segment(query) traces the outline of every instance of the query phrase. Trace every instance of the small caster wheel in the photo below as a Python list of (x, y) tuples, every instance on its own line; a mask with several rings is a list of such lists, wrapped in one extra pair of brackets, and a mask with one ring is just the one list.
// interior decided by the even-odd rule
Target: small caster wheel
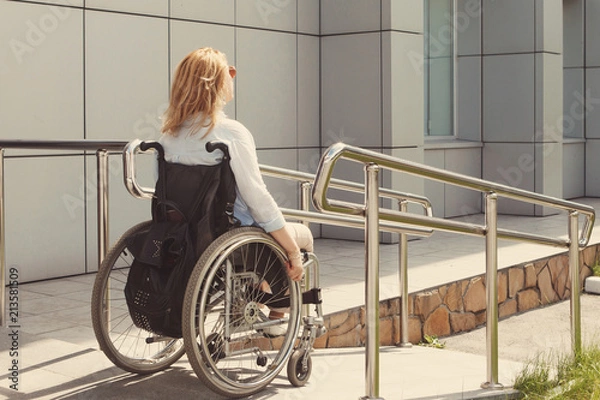
[(267, 357), (263, 355), (261, 355), (257, 357), (257, 365), (263, 367), (267, 365)]
[(287, 370), (288, 379), (292, 385), (296, 387), (300, 387), (304, 386), (309, 379), (311, 374), (312, 367), (312, 363), (311, 359), (310, 354), (306, 354), (306, 362), (303, 366), (304, 357), (306, 352), (303, 350), (295, 350), (292, 355), (288, 361)]

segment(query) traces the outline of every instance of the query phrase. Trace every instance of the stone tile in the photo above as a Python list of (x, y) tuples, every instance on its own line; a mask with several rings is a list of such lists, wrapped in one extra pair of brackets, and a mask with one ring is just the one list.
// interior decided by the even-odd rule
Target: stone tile
[(63, 329), (59, 329), (49, 332), (41, 333), (39, 337), (50, 339), (60, 338), (62, 341), (74, 344), (83, 347), (98, 350), (100, 350), (90, 321), (89, 326), (73, 326)]
[(68, 329), (75, 328), (78, 326), (77, 324), (62, 318), (52, 318), (41, 315), (36, 315), (29, 317), (24, 317), (20, 318), (20, 322), (21, 330), (30, 334), (36, 334), (36, 335)]
[(483, 310), (486, 308), (486, 304), (485, 287), (482, 279), (478, 278), (472, 280), (466, 292), (464, 297), (464, 301), (465, 311), (470, 311), (475, 312)]
[(415, 314), (420, 315), (422, 319), (427, 319), (432, 312), (439, 307), (442, 302), (441, 298), (438, 291), (433, 291), (417, 295), (415, 298)]
[(451, 331), (449, 316), (448, 310), (444, 307), (439, 307), (431, 313), (423, 325), (423, 335), (435, 335), (440, 337), (449, 335)]
[(532, 289), (528, 289), (517, 294), (518, 307), (518, 311), (521, 312), (529, 310), (538, 307), (541, 303), (539, 294), (536, 290)]
[(506, 300), (504, 303), (500, 304), (498, 310), (498, 314), (499, 318), (502, 318), (507, 317), (516, 313), (517, 311), (517, 300), (513, 298)]
[(508, 297), (513, 298), (515, 297), (516, 293), (520, 291), (524, 286), (525, 280), (525, 274), (523, 269), (519, 268), (511, 268), (508, 272)]
[(540, 295), (541, 305), (548, 304), (558, 301), (558, 297), (553, 287), (549, 267), (545, 267), (538, 275), (538, 286), (540, 291)]
[(380, 346), (389, 346), (394, 345), (397, 341), (394, 340), (395, 326), (393, 318), (388, 317), (381, 320), (379, 328), (380, 342)]
[(21, 311), (34, 315), (46, 315), (53, 312), (63, 311), (74, 308), (78, 308), (82, 306), (82, 302), (81, 301), (59, 298), (52, 296), (45, 296), (38, 298), (22, 301), (19, 305)]
[(528, 288), (533, 287), (536, 285), (537, 281), (536, 273), (535, 272), (535, 268), (533, 264), (528, 264), (524, 267), (525, 275), (525, 287)]
[(48, 281), (43, 281), (22, 285), (21, 288), (29, 292), (45, 294), (51, 296), (59, 296), (68, 293), (87, 291), (91, 293), (91, 288), (90, 284), (75, 281), (66, 283), (64, 280), (52, 280)]
[(461, 287), (460, 283), (453, 283), (448, 287), (448, 291), (444, 297), (444, 302), (450, 311), (454, 312), (458, 311), (462, 311), (464, 307), (462, 295)]
[(499, 272), (498, 275), (498, 302), (501, 303), (505, 301), (507, 297), (508, 288), (507, 273), (505, 272)]

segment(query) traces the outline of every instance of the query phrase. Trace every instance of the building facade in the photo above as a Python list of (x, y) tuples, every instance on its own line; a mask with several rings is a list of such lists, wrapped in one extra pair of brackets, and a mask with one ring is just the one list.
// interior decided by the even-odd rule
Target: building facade
[[(108, 140), (155, 139), (160, 135), (160, 117), (168, 101), (170, 78), (180, 58), (197, 47), (210, 46), (223, 50), (238, 70), (235, 99), (225, 108), (228, 115), (243, 122), (255, 135), (260, 163), (314, 173), (322, 150), (339, 141), (429, 165), (561, 198), (600, 196), (600, 120), (600, 21), (600, 0), (76, 0), (2, 1), (0, 10), (0, 139), (104, 139)], [(23, 282), (95, 271), (97, 263), (96, 243), (95, 154), (69, 151), (6, 150), (5, 168), (7, 265), (19, 268)], [(482, 202), (479, 194), (404, 175), (384, 173), (381, 181), (386, 187), (425, 195), (432, 200), (436, 217), (453, 217), (481, 212)], [(149, 216), (149, 203), (132, 198), (123, 188), (120, 156), (113, 155), (110, 162), (110, 237), (114, 241), (126, 228)], [(266, 180), (280, 206), (298, 207), (298, 195), (295, 185), (270, 179)], [(328, 226), (312, 227), (316, 236), (361, 239), (363, 232)], [(544, 215), (545, 210), (507, 200), (498, 204), (502, 213)], [(336, 177), (363, 181), (361, 166), (347, 165), (336, 172)], [(142, 162), (140, 175), (151, 186), (151, 164)]]

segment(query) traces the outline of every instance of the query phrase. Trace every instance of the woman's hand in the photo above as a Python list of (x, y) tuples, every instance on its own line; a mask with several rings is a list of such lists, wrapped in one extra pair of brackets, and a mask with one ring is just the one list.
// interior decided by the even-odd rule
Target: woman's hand
[(289, 260), (286, 266), (286, 271), (289, 277), (294, 281), (299, 281), (303, 279), (304, 273), (304, 268), (302, 262), (302, 257), (300, 251), (292, 253), (288, 256)]
[(292, 281), (299, 281), (302, 279), (304, 272), (302, 254), (295, 240), (284, 226), (283, 228), (270, 232), (271, 236), (280, 244), (287, 253), (288, 259), (286, 266), (286, 272)]

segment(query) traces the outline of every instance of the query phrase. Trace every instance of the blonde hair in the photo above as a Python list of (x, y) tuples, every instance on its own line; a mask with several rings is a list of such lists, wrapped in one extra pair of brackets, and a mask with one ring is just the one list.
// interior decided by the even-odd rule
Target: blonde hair
[(166, 134), (177, 135), (178, 130), (185, 121), (196, 118), (201, 115), (199, 121), (195, 122), (191, 129), (190, 134), (194, 134), (204, 127), (208, 128), (206, 135), (214, 127), (219, 114), (226, 102), (226, 98), (228, 70), (228, 63), (225, 55), (221, 51), (206, 47), (191, 52), (180, 62), (176, 69), (172, 84), (169, 105), (163, 116), (162, 132)]

